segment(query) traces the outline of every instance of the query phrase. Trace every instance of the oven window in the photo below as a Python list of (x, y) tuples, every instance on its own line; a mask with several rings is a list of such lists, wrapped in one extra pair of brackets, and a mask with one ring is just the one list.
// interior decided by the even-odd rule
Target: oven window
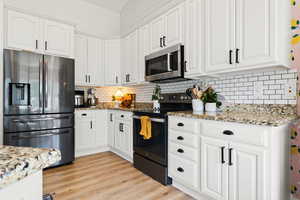
[(168, 68), (167, 63), (168, 56), (166, 55), (164, 55), (162, 56), (148, 60), (146, 62), (146, 76), (156, 75), (159, 74), (163, 73), (168, 72)]
[(141, 123), (139, 119), (135, 119), (134, 122), (134, 149), (135, 153), (137, 153), (149, 159), (162, 164), (166, 164), (167, 162), (167, 138), (166, 123), (152, 122), (151, 121), (152, 129), (152, 137), (148, 140), (144, 140), (143, 136), (139, 135), (141, 128)]
[(178, 58), (178, 51), (175, 51), (171, 53), (170, 56), (170, 67), (172, 71), (178, 71), (178, 66), (179, 68), (178, 63), (179, 65), (178, 61), (179, 63)]

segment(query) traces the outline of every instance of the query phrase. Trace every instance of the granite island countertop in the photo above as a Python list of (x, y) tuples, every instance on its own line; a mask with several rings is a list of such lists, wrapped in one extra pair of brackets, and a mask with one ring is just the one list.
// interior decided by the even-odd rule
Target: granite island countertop
[(298, 119), (298, 117), (296, 114), (296, 107), (293, 105), (274, 105), (242, 104), (235, 104), (237, 105), (232, 105), (225, 108), (220, 112), (213, 114), (196, 114), (191, 111), (173, 112), (168, 113), (169, 116), (173, 116), (209, 120), (239, 123), (253, 125), (271, 126), (276, 127), (286, 124)]
[(53, 149), (45, 149), (22, 147), (0, 146), (0, 190), (8, 185), (16, 182), (49, 166), (55, 163), (61, 159), (61, 155), (60, 151)]

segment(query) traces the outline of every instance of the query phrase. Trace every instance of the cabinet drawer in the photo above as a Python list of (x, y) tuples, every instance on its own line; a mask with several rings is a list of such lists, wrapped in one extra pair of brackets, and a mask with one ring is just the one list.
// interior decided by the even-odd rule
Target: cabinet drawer
[(182, 132), (177, 131), (173, 130), (169, 130), (168, 136), (171, 141), (177, 143), (175, 144), (185, 145), (196, 148), (199, 148), (200, 146), (200, 144), (199, 137), (193, 134)]
[(82, 110), (78, 111), (75, 111), (75, 118), (80, 119), (90, 119), (95, 117), (95, 112), (90, 110)]
[(240, 142), (253, 145), (263, 146), (267, 147), (268, 145), (268, 135), (269, 129), (268, 127), (249, 125), (244, 125), (236, 123), (230, 123), (220, 122), (208, 121), (205, 123), (203, 123), (201, 132), (203, 136), (204, 135), (211, 137), (215, 137), (221, 139), (228, 140), (226, 141)]
[(116, 111), (115, 113), (115, 117), (122, 120), (131, 120), (132, 118), (132, 114), (133, 113), (129, 112)]
[(200, 133), (200, 122), (199, 120), (184, 118), (173, 117), (169, 117), (169, 125), (170, 129), (176, 130), (179, 131), (183, 131), (198, 134), (196, 133)]
[(199, 189), (200, 176), (200, 172), (199, 165), (193, 162), (184, 159), (180, 159), (180, 158), (171, 154), (169, 154), (169, 171), (170, 177), (171, 177), (175, 180), (184, 185), (188, 185), (193, 187), (194, 188)]
[(175, 155), (176, 155), (181, 158), (189, 159), (190, 160), (198, 163), (199, 161), (199, 151), (201, 150), (192, 148), (186, 146), (177, 144), (172, 142), (169, 142), (169, 152)]

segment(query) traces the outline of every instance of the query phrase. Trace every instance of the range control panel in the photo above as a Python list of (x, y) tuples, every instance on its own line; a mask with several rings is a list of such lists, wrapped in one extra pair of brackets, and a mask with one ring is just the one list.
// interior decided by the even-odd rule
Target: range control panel
[(159, 101), (161, 103), (190, 103), (192, 102), (192, 98), (185, 93), (170, 93), (166, 94), (162, 94)]

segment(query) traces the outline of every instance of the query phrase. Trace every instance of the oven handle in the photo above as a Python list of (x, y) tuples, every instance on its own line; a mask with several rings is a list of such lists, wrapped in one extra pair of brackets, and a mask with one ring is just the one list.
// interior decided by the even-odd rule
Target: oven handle
[[(152, 122), (165, 123), (165, 119), (154, 118), (150, 118), (150, 119)], [(140, 117), (138, 116), (133, 116), (134, 119), (140, 119)]]

